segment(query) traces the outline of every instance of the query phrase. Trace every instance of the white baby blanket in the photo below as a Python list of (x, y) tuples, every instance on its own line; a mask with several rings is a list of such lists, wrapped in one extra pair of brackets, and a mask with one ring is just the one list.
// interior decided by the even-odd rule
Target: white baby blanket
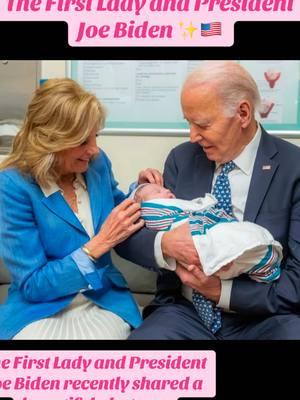
[[(217, 202), (214, 196), (209, 194), (202, 198), (198, 198), (190, 201), (178, 199), (156, 199), (142, 203), (142, 217), (145, 218), (146, 225), (149, 229), (164, 230), (172, 229), (188, 221), (191, 227), (194, 222), (195, 229), (191, 229), (192, 236), (204, 273), (209, 276), (219, 271), (220, 279), (230, 279), (249, 271), (255, 266), (260, 267), (269, 266), (275, 262), (279, 266), (282, 259), (282, 245), (274, 239), (268, 230), (256, 224), (249, 222), (240, 222), (226, 215), (222, 216), (222, 211), (215, 211)], [(230, 262), (234, 264), (227, 270), (218, 270)], [(171, 269), (175, 269), (175, 260), (168, 259)], [(265, 271), (261, 268), (259, 273), (263, 275)]]

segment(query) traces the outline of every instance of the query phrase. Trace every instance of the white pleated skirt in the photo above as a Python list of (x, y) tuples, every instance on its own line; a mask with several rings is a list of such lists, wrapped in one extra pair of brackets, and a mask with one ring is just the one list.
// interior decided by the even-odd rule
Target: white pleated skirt
[(14, 336), (13, 340), (103, 340), (123, 340), (127, 338), (130, 333), (130, 325), (117, 315), (109, 311), (103, 309), (98, 306), (79, 293), (73, 300), (68, 307), (51, 317), (36, 321), (23, 328), (18, 334)]

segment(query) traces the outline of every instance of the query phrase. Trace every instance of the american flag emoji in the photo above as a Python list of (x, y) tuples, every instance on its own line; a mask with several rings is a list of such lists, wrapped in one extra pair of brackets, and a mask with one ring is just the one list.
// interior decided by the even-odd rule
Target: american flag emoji
[(206, 36), (221, 35), (221, 22), (213, 22), (209, 23), (201, 23), (201, 36)]

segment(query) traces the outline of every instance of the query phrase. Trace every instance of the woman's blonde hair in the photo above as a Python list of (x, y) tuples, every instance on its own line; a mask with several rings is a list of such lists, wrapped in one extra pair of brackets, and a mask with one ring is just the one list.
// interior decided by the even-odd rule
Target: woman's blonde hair
[(67, 149), (79, 146), (88, 138), (93, 129), (101, 129), (104, 125), (106, 112), (96, 96), (86, 91), (77, 83), (71, 79), (64, 78), (60, 79), (48, 79), (41, 87), (37, 89), (33, 98), (28, 107), (23, 124), (14, 140), (11, 151), (8, 156), (0, 165), (0, 170), (12, 167), (16, 168), (24, 174), (29, 175), (35, 179), (40, 186), (48, 187), (51, 181), (57, 181), (60, 176), (56, 168), (58, 160), (58, 153)]

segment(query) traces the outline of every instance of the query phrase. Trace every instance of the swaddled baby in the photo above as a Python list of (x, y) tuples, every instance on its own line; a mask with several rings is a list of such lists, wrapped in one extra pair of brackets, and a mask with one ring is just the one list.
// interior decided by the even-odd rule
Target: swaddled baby
[[(245, 272), (253, 279), (260, 282), (270, 282), (280, 277), (280, 265), (282, 258), (282, 245), (275, 240), (268, 230), (256, 224), (249, 222), (241, 222), (229, 215), (223, 210), (217, 207), (217, 200), (213, 195), (209, 194), (202, 198), (197, 198), (189, 201), (175, 198), (174, 194), (167, 189), (156, 184), (143, 184), (134, 191), (134, 199), (141, 203), (142, 216), (148, 229), (168, 231), (185, 222), (189, 222), (191, 234), (204, 272), (208, 276), (216, 273), (221, 279), (231, 279)], [(175, 260), (167, 260), (171, 266), (175, 266)]]

